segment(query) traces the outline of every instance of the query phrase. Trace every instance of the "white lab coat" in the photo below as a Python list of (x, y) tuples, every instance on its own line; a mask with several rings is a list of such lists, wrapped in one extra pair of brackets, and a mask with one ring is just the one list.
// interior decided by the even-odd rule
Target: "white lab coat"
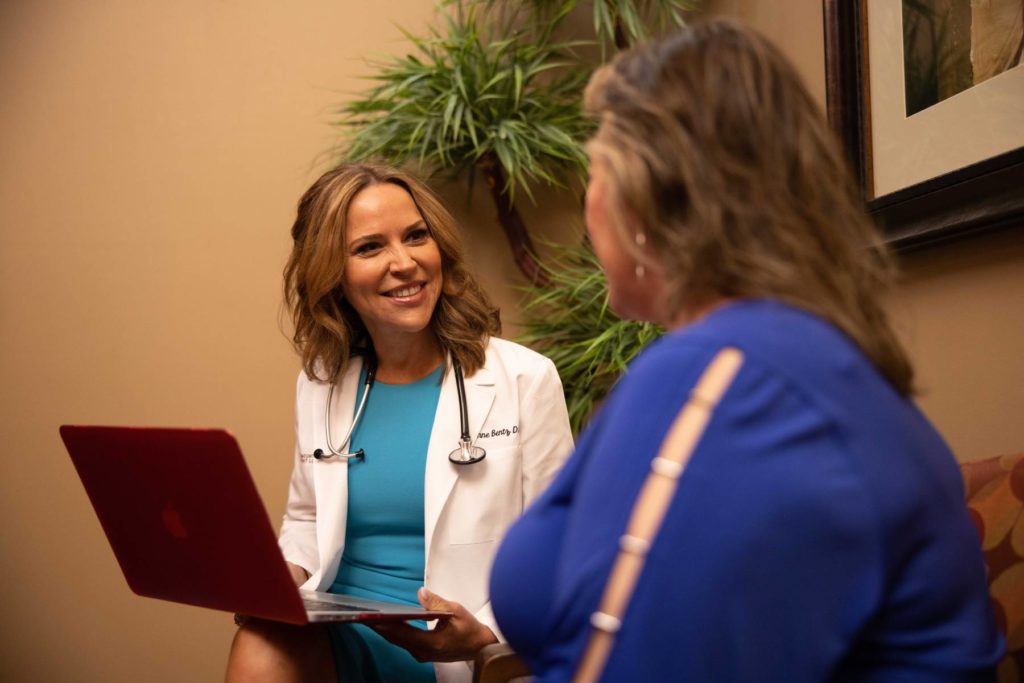
[[(453, 372), (450, 368), (443, 380), (426, 459), (424, 521), (426, 559), (425, 584), (430, 591), (460, 603), (501, 637), (490, 609), (488, 580), (493, 557), (507, 528), (550, 481), (572, 449), (573, 444), (560, 380), (552, 362), (542, 355), (509, 341), (493, 338), (488, 343), (485, 365), (465, 381), (469, 425), (474, 444), (487, 449), (484, 461), (459, 467), (447, 458), (460, 439), (459, 407)], [(329, 385), (300, 374), (297, 382), (295, 462), (279, 542), (286, 559), (312, 573), (304, 588), (325, 591), (334, 582), (344, 547), (347, 509), (347, 463), (337, 457), (318, 461), (310, 456), (318, 447), (327, 452), (324, 421)], [(358, 359), (349, 364), (334, 393), (330, 430), (334, 439), (343, 438), (351, 425), (361, 363)], [(438, 681), (470, 681), (472, 668), (465, 662), (435, 664)]]

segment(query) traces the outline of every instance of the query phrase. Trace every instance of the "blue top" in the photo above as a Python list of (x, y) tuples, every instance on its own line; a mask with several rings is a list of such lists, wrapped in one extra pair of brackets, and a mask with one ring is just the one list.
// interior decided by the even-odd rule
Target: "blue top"
[(636, 360), (581, 438), (577, 450), (554, 482), (509, 532), (495, 560), (491, 581), (492, 606), (501, 630), (542, 681), (569, 681), (590, 634), (589, 617), (596, 609), (635, 500), (664, 435), (702, 371), (720, 348), (733, 345), (745, 354), (744, 364), (719, 404), (683, 476), (625, 614), (601, 680), (778, 681), (963, 681), (989, 677), (1004, 648), (991, 613), (978, 537), (967, 516), (960, 473), (952, 454), (918, 409), (889, 385), (849, 339), (819, 318), (773, 301), (745, 301), (723, 306), (700, 321), (655, 341)]
[[(351, 450), (365, 449), (365, 459), (349, 461), (347, 526), (342, 561), (330, 591), (374, 599), (418, 605), (416, 593), (424, 580), (425, 549), (424, 532), (424, 479), (426, 456), (441, 388), (443, 365), (428, 376), (410, 384), (392, 385), (376, 381), (351, 439)], [(340, 680), (434, 680), (433, 664), (419, 664), (404, 650), (391, 645), (368, 628), (357, 626), (332, 626), (332, 638)], [(355, 406), (359, 405), (366, 377), (362, 374)], [(368, 673), (370, 656), (377, 676)]]

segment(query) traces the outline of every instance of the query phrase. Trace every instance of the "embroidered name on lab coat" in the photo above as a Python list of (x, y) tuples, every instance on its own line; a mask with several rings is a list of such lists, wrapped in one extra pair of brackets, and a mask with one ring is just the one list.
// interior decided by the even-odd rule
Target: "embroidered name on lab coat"
[(510, 436), (518, 433), (519, 429), (517, 425), (511, 427), (501, 428), (495, 428), (488, 431), (483, 431), (478, 434), (478, 438), (482, 439), (503, 436)]

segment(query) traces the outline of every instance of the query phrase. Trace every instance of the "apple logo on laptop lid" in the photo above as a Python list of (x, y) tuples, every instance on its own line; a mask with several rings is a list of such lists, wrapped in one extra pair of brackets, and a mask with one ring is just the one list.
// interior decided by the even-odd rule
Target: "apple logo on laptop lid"
[(184, 539), (188, 538), (188, 532), (182, 521), (180, 513), (168, 504), (164, 508), (161, 513), (161, 518), (164, 526), (171, 536), (180, 539)]

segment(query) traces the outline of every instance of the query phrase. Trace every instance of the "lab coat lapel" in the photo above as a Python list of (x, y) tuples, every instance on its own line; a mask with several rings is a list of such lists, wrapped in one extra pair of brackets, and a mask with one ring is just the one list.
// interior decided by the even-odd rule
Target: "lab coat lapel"
[[(425, 507), (424, 511), (426, 558), (430, 557), (431, 543), (438, 520), (457, 480), (460, 466), (450, 462), (448, 456), (457, 446), (461, 436), (460, 427), (459, 404), (454, 372), (449, 360), (449, 369), (442, 384), (427, 456), (425, 479)], [(485, 367), (465, 379), (469, 434), (475, 444), (480, 430), (492, 407), (495, 395), (493, 373)]]

